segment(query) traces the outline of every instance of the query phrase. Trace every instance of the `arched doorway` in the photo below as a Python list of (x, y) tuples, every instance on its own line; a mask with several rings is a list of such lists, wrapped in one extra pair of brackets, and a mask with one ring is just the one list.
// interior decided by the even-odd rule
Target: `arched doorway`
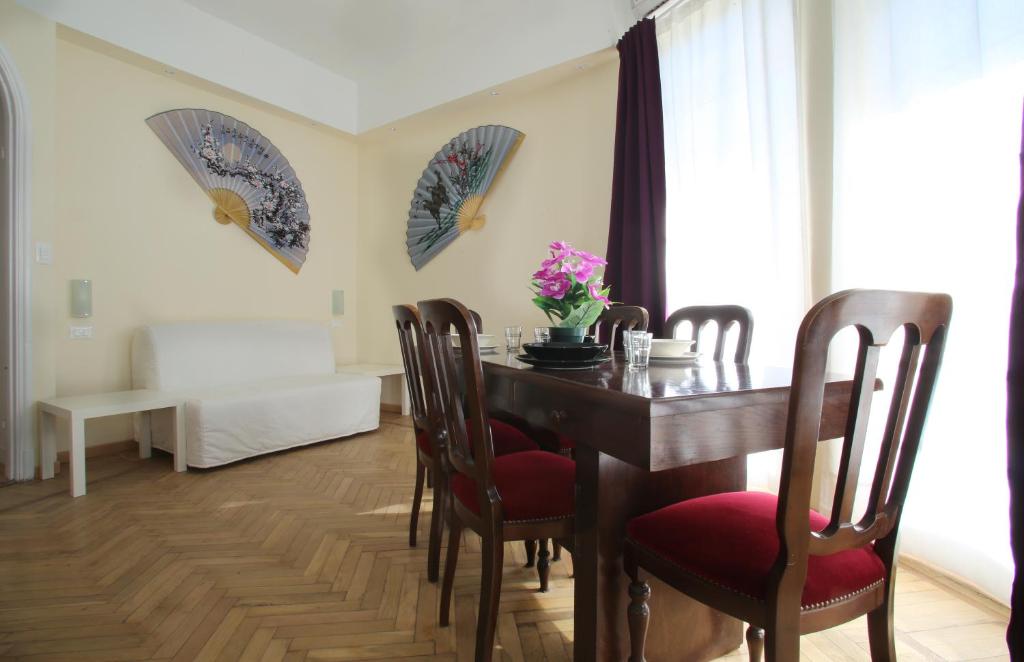
[(2, 480), (26, 480), (33, 477), (35, 466), (34, 420), (30, 384), (30, 276), (31, 270), (30, 257), (29, 173), (30, 152), (28, 103), (25, 88), (7, 51), (0, 44), (0, 452), (0, 461), (4, 466)]

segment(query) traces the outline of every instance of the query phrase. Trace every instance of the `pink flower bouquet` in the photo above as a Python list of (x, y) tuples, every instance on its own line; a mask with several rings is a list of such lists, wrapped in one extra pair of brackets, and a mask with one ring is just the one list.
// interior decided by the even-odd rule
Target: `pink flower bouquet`
[(539, 270), (532, 275), (532, 285), (536, 295), (533, 300), (534, 304), (544, 311), (555, 327), (580, 329), (590, 327), (597, 319), (602, 311), (613, 303), (607, 298), (611, 288), (603, 284), (602, 276), (596, 273), (597, 269), (606, 265), (606, 260), (585, 251), (575, 249), (566, 242), (557, 241), (550, 244), (551, 257), (543, 261)]

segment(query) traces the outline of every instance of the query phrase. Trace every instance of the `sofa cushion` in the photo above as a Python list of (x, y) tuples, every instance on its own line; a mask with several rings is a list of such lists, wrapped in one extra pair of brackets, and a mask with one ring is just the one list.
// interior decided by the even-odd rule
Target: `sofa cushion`
[(132, 343), (132, 387), (169, 391), (178, 391), (250, 383), (268, 379), (335, 374), (335, 361), (329, 330), (325, 324), (299, 321), (242, 321), (238, 322), (196, 322), (150, 325), (137, 330)]
[[(289, 377), (224, 387), (189, 391), (186, 400), (185, 417), (188, 465), (201, 468), (212, 467), (265, 453), (376, 429), (379, 425), (380, 378), (353, 374), (333, 374), (320, 376)], [(159, 439), (170, 439), (168, 434), (154, 435), (154, 444), (160, 446)]]

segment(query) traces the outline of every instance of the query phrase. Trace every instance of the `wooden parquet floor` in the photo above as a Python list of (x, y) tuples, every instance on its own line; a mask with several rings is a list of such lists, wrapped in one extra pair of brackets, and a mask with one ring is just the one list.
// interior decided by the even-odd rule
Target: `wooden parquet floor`
[[(479, 577), (478, 538), (467, 534), (457, 576), (453, 627), (436, 626), (438, 589), (425, 578), (425, 546), (430, 500), (421, 514), (421, 547), (409, 549), (406, 538), (415, 463), (408, 419), (385, 415), (378, 432), (264, 457), (215, 470), (174, 474), (165, 455), (142, 461), (127, 454), (89, 460), (89, 495), (73, 501), (66, 492), (67, 471), (54, 480), (0, 488), (0, 659), (100, 661), (141, 660), (247, 660), (256, 661), (343, 660), (471, 660)], [(1008, 659), (1002, 643), (1006, 611), (917, 570), (904, 569), (898, 583), (897, 618), (900, 660)], [(552, 565), (552, 591), (538, 595), (535, 571), (522, 568), (525, 559), (521, 544), (508, 545), (497, 637), (502, 660), (564, 660), (572, 658), (572, 587), (570, 558)], [(861, 621), (803, 639), (804, 660), (867, 660), (866, 629)], [(743, 649), (725, 660), (746, 660)]]

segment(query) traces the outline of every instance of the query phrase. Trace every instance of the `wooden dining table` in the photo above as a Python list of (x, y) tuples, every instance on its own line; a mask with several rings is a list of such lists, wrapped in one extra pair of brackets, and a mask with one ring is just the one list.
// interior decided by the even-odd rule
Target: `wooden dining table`
[[(640, 370), (627, 367), (620, 353), (601, 366), (583, 370), (544, 370), (521, 363), (512, 352), (482, 355), (490, 415), (527, 427), (543, 445), (566, 437), (576, 442), (576, 533), (573, 552), (574, 586), (574, 659), (579, 662), (625, 660), (629, 656), (626, 617), (628, 580), (621, 565), (627, 520), (683, 499), (746, 488), (746, 455), (783, 447), (791, 370), (706, 360), (684, 365), (656, 364)], [(709, 660), (740, 647), (742, 624), (650, 578), (652, 593), (649, 604), (652, 613), (646, 651), (648, 660)], [(819, 437), (824, 440), (841, 437), (852, 386), (847, 378), (833, 377), (826, 384), (824, 413)]]

